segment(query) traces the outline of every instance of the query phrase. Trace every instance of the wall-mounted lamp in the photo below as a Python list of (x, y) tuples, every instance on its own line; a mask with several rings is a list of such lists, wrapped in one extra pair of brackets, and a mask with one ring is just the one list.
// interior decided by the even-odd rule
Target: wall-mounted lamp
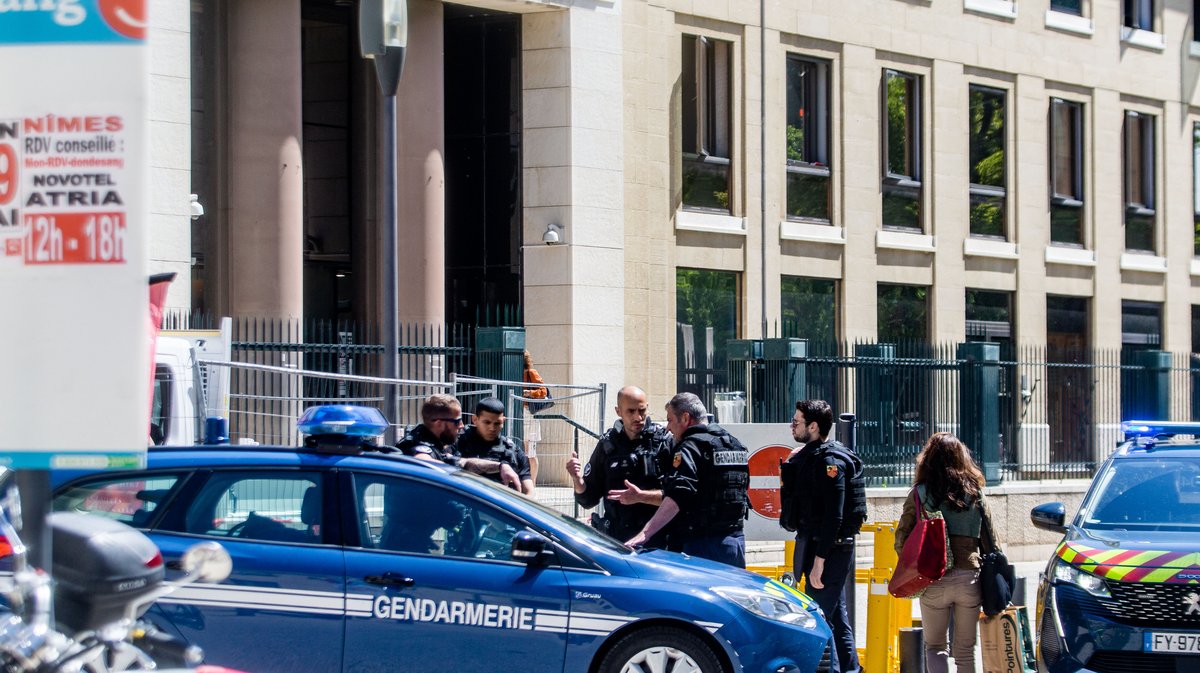
[(189, 210), (191, 219), (196, 220), (205, 214), (203, 205), (199, 202), (197, 194), (190, 194), (190, 199)]
[(563, 239), (564, 231), (562, 225), (552, 223), (547, 225), (546, 230), (542, 238), (544, 244), (551, 245), (555, 245), (564, 242)]

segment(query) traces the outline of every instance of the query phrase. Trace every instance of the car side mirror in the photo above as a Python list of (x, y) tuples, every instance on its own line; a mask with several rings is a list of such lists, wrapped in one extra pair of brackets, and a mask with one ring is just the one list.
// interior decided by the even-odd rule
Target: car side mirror
[(1035, 527), (1052, 532), (1065, 533), (1065, 506), (1060, 502), (1043, 503), (1033, 508), (1030, 514), (1031, 521)]
[(223, 582), (232, 573), (232, 560), (230, 555), (220, 544), (210, 541), (204, 541), (191, 546), (183, 554), (180, 560), (180, 566), (183, 571), (194, 576), (199, 582), (214, 583)]
[(520, 531), (514, 537), (511, 544), (511, 556), (513, 560), (523, 561), (529, 565), (544, 565), (553, 557), (553, 553), (549, 548), (549, 540), (540, 534), (528, 531)]

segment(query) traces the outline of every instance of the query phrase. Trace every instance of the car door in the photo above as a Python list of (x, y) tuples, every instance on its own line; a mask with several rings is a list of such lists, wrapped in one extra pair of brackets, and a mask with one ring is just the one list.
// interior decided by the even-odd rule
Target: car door
[(343, 473), (343, 492), (353, 493), (357, 531), (346, 548), (347, 580), (346, 644), (343, 670), (347, 673), (410, 671), (433, 673), (472, 670), (521, 671), (525, 673), (562, 673), (570, 597), (563, 570), (555, 564), (534, 567), (510, 558), (512, 537), (527, 527), (515, 517), (469, 494), (417, 479), (364, 472)]
[(293, 673), (297, 671), (339, 671), (344, 621), (344, 562), (337, 531), (336, 481), (331, 473), (315, 470), (229, 469), (198, 473), (184, 494), (174, 501), (153, 532), (169, 569), (186, 548), (203, 538), (220, 541), (233, 559), (233, 571), (229, 579), (218, 585), (195, 583), (181, 588), (157, 602), (156, 611), (187, 640), (204, 648), (206, 662), (258, 673)]

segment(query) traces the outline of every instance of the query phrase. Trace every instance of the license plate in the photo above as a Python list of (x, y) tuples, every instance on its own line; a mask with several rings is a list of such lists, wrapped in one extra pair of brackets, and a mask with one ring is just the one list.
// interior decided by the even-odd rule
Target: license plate
[(1192, 654), (1200, 654), (1200, 634), (1179, 633), (1145, 632), (1143, 651), (1157, 653)]

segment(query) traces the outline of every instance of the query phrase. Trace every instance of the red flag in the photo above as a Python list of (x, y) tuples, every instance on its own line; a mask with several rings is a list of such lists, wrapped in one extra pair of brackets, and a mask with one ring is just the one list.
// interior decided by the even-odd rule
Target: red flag
[(164, 306), (169, 286), (176, 276), (174, 272), (151, 275), (149, 279), (149, 313), (147, 325), (150, 345), (149, 353), (150, 357), (150, 376), (149, 381), (150, 389), (147, 427), (149, 432), (150, 419), (149, 415), (152, 411), (153, 406), (155, 379), (156, 341), (162, 325)]

